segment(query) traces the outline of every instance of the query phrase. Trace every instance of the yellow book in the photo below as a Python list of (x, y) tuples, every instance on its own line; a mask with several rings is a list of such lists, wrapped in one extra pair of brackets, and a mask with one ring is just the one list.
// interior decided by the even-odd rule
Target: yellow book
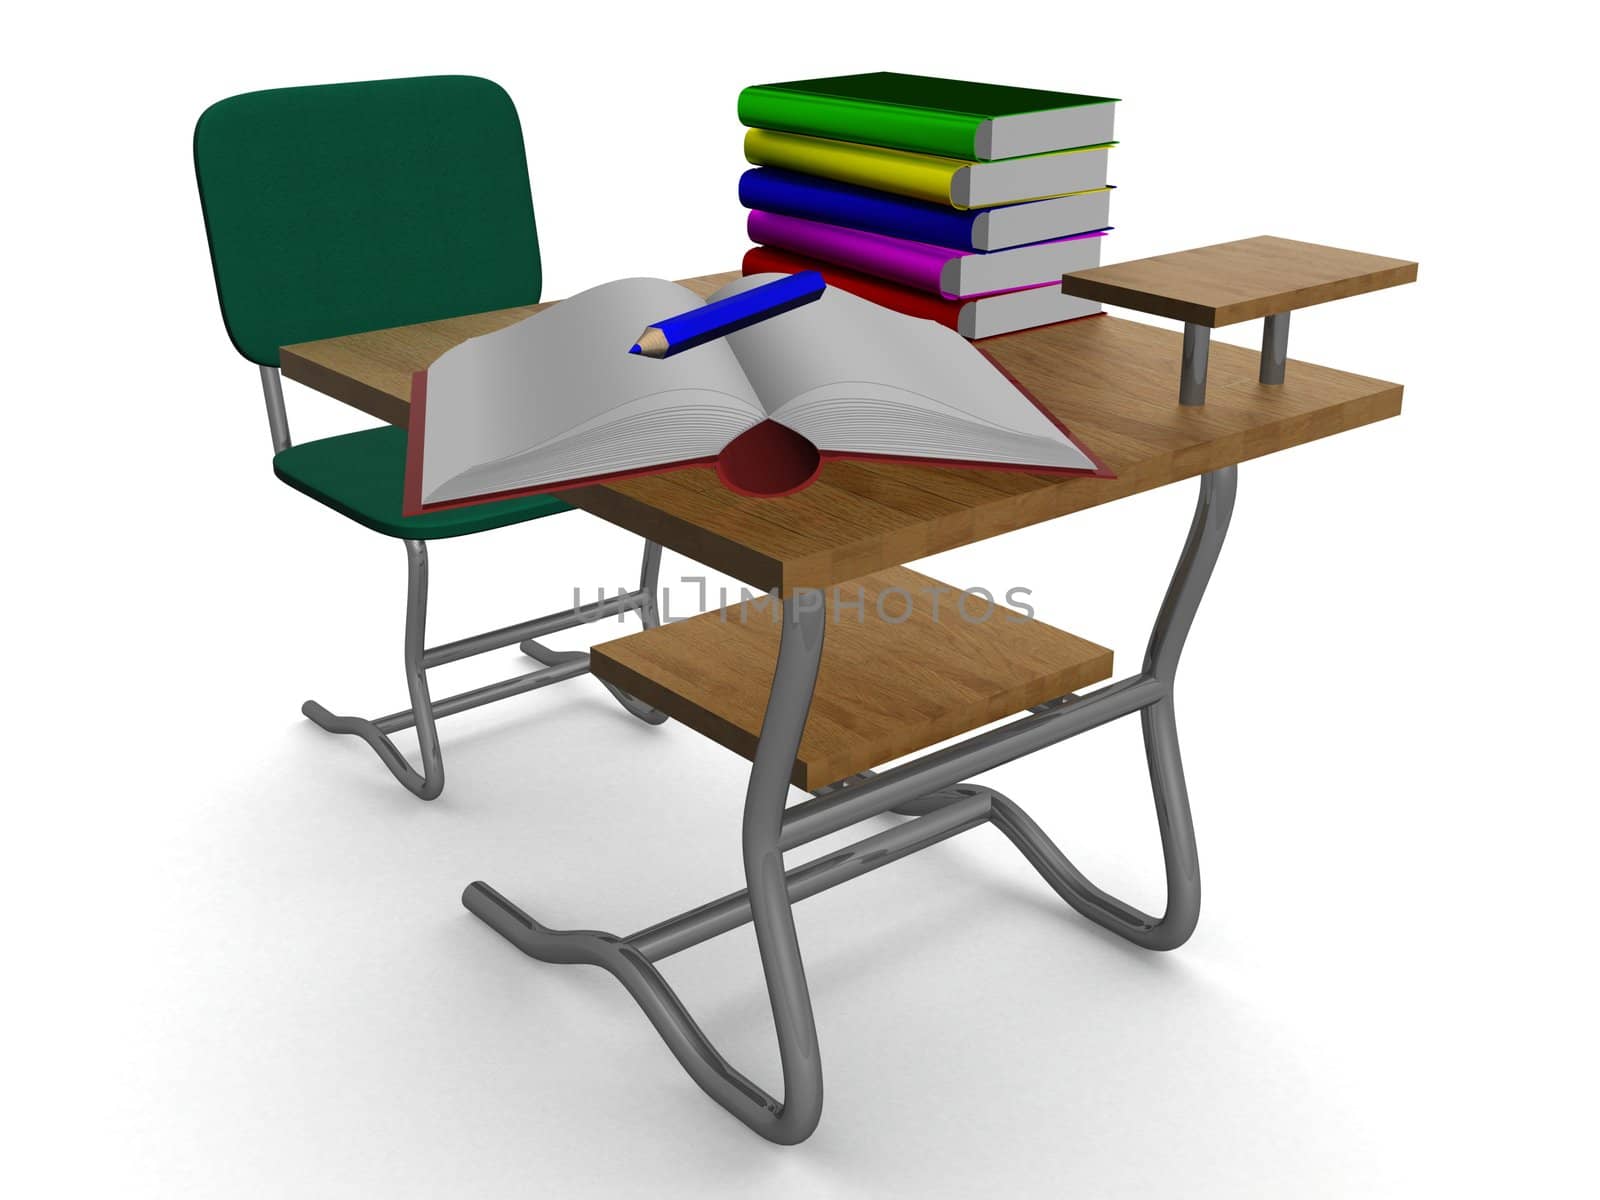
[(1105, 187), (1110, 144), (993, 161), (971, 161), (761, 129), (748, 129), (744, 142), (748, 162), (822, 177), (962, 209), (983, 208), (1023, 202)]

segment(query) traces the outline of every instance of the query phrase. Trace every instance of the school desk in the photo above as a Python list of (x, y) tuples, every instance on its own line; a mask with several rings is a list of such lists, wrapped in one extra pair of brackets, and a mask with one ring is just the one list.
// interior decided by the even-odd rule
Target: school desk
[[(683, 1067), (705, 1092), (766, 1139), (789, 1144), (808, 1138), (821, 1116), (822, 1076), (812, 1009), (791, 904), (984, 823), (996, 826), (1070, 907), (1140, 947), (1169, 951), (1188, 939), (1198, 919), (1201, 883), (1172, 702), (1178, 659), (1229, 526), (1239, 463), (1399, 414), (1401, 385), (1286, 358), (1289, 311), (1415, 279), (1416, 264), (1279, 239), (1259, 238), (1068, 275), (1064, 290), (1186, 322), (1184, 333), (1108, 314), (989, 339), (980, 344), (1115, 472), (1110, 479), (852, 461), (828, 462), (814, 485), (782, 500), (740, 497), (699, 467), (562, 493), (566, 501), (774, 596), (769, 612), (708, 613), (594, 646), (591, 666), (598, 677), (752, 761), (741, 827), (746, 888), (628, 935), (548, 928), (483, 882), (466, 888), (464, 905), (525, 953), (542, 961), (603, 966), (628, 990)], [(1112, 683), (1112, 651), (1075, 635), (999, 610), (987, 620), (961, 620), (949, 587), (941, 620), (931, 611), (932, 581), (904, 563), (1194, 476), (1200, 479), (1194, 518), (1138, 671)], [(971, 777), (1124, 716), (1141, 720), (1164, 857), (1168, 901), (1161, 917), (1145, 914), (1090, 882), (1016, 802)], [(784, 1086), (770, 1095), (723, 1059), (657, 970), (662, 959), (753, 921), (775, 1024)], [(543, 304), (282, 348), (283, 374), (389, 422), (406, 423), (411, 374), (463, 339), (512, 324)], [(800, 865), (785, 867), (785, 853), (885, 812), (907, 820)], [(1264, 317), (1263, 353), (1209, 341), (1211, 327)], [(1012, 721), (881, 771), (875, 769), (1009, 716)], [(683, 281), (703, 297), (735, 277), (725, 273)], [(791, 807), (791, 785), (811, 794)]]

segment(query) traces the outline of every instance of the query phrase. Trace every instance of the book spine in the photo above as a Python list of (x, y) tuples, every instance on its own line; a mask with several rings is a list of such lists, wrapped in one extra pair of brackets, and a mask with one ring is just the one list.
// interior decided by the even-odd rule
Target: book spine
[(958, 251), (755, 209), (748, 215), (747, 230), (750, 240), (879, 277), (940, 296), (941, 274), (947, 261), (962, 254)]
[(738, 195), (743, 206), (960, 250), (975, 250), (974, 233), (981, 213), (958, 211), (824, 179), (808, 177), (774, 168), (753, 168), (742, 174)]
[(816, 270), (822, 273), (827, 284), (913, 317), (934, 321), (958, 331), (960, 314), (964, 306), (962, 302), (945, 300), (827, 263), (758, 245), (747, 252), (742, 263), (742, 275), (751, 275), (769, 272), (793, 273), (806, 270)]
[(810, 93), (769, 86), (744, 88), (738, 99), (738, 116), (742, 125), (962, 159), (976, 158), (977, 131), (987, 118), (978, 115)]
[(744, 147), (747, 160), (755, 165), (777, 167), (954, 207), (951, 188), (955, 174), (972, 163), (960, 160), (752, 128), (746, 134)]

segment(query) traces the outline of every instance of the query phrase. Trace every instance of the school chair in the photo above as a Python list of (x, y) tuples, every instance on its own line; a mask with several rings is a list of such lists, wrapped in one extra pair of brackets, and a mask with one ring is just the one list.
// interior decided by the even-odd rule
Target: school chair
[[(411, 517), (400, 513), (407, 433), (392, 424), (294, 446), (291, 442), (279, 368), (279, 347), (325, 338), (537, 303), (541, 288), (540, 254), (519, 117), (507, 92), (489, 80), (463, 76), (440, 76), (255, 91), (219, 101), (200, 115), (194, 134), (195, 166), (222, 319), (237, 351), (259, 367), (278, 478), (336, 513), (403, 543), (409, 564), (403, 662), (412, 707), (374, 720), (336, 715), (312, 700), (301, 711), (324, 730), (362, 737), (402, 784), (425, 801), (439, 796), (445, 779), (435, 719), (588, 673), (588, 654), (550, 650), (536, 639), (602, 617), (636, 611), (647, 629), (656, 625), (660, 546), (646, 541), (638, 589), (597, 603), (431, 647), (425, 645), (429, 542), (553, 516), (571, 508), (552, 494), (515, 498)], [(514, 644), (542, 665), (533, 671), (436, 701), (430, 697), (427, 669)], [(666, 716), (607, 684), (627, 712), (654, 725)], [(415, 727), (422, 770), (410, 765), (390, 735)]]

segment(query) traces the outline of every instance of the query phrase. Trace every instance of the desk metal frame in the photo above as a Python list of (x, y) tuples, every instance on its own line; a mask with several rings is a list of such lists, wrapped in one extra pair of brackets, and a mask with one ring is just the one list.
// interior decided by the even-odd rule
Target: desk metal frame
[[(819, 1121), (824, 1096), (816, 1030), (792, 913), (792, 903), (985, 823), (995, 824), (1070, 907), (1144, 949), (1169, 950), (1184, 943), (1196, 927), (1201, 897), (1197, 855), (1175, 724), (1173, 690), (1179, 656), (1226, 536), (1236, 493), (1236, 466), (1203, 474), (1193, 524), (1153, 628), (1142, 671), (1136, 676), (1040, 706), (1028, 716), (887, 771), (824, 789), (808, 801), (786, 809), (789, 780), (811, 703), (824, 642), (826, 606), (819, 591), (799, 590), (786, 597), (776, 670), (749, 779), (743, 818), (743, 857), (747, 888), (625, 937), (593, 930), (553, 930), (541, 924), (486, 884), (476, 881), (463, 892), (464, 905), (526, 954), (543, 962), (588, 964), (605, 968), (628, 990), (685, 1070), (706, 1093), (765, 1139), (786, 1145), (806, 1140)], [(1151, 917), (1092, 884), (1017, 803), (986, 787), (963, 780), (1135, 712), (1140, 715), (1165, 864), (1167, 903), (1162, 917)], [(773, 1097), (727, 1062), (697, 1025), (657, 968), (662, 959), (753, 920), (771, 1005), (782, 1068), (782, 1097)], [(783, 853), (891, 810), (913, 819), (786, 871)]]

